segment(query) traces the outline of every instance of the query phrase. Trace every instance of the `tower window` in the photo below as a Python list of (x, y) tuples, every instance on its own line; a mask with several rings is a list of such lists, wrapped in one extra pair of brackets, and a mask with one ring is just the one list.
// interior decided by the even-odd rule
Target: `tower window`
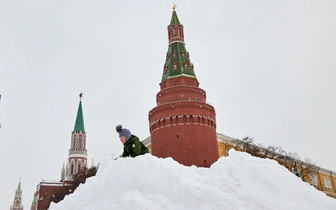
[(181, 53), (181, 55), (184, 59), (185, 55), (184, 49)]
[(184, 69), (187, 70), (188, 70), (188, 64), (186, 60), (184, 63)]
[(175, 60), (173, 63), (173, 70), (177, 70), (177, 66), (178, 68), (177, 63)]
[(174, 50), (173, 52), (173, 56), (175, 59), (176, 55), (176, 50)]
[(75, 174), (74, 173), (74, 172), (73, 169), (74, 171), (73, 165), (72, 163), (71, 166), (71, 175)]
[(81, 150), (82, 146), (82, 136), (80, 134), (79, 139), (79, 147)]
[(73, 144), (72, 148), (75, 148), (76, 142), (76, 134), (73, 138)]

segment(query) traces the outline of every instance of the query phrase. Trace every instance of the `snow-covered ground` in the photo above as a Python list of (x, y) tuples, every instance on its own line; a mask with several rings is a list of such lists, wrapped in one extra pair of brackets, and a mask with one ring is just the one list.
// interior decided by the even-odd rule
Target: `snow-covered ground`
[(222, 157), (209, 168), (188, 167), (181, 165), (170, 158), (160, 159), (149, 154), (133, 158), (121, 158), (114, 160), (112, 156), (106, 158), (105, 162), (101, 164), (96, 176), (88, 179), (86, 184), (79, 186), (72, 195), (66, 196), (64, 200), (57, 204), (52, 203), (49, 209), (54, 210), (124, 210), (159, 210), (164, 209), (175, 210), (194, 209), (215, 210), (240, 210), (244, 209), (259, 210), (336, 210), (336, 199), (332, 199), (301, 180), (275, 161), (253, 157), (249, 154), (230, 150), (228, 157)]

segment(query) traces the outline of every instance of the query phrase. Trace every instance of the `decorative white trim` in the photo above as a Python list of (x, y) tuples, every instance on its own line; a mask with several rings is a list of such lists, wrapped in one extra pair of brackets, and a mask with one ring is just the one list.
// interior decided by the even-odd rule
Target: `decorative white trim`
[(82, 154), (71, 154), (67, 157), (70, 159), (71, 158), (85, 158), (86, 160), (87, 156), (88, 155)]
[[(177, 40), (170, 42), (171, 43), (167, 46), (169, 46), (174, 43), (183, 43), (184, 45), (184, 41)], [(175, 38), (184, 39), (181, 37), (173, 37)], [(173, 39), (172, 37), (171, 39)]]

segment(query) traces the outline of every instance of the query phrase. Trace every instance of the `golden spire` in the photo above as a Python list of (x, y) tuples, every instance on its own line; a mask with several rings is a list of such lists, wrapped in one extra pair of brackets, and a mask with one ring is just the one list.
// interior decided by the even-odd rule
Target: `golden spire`
[(175, 11), (177, 7), (177, 6), (174, 2), (173, 7), (173, 11)]

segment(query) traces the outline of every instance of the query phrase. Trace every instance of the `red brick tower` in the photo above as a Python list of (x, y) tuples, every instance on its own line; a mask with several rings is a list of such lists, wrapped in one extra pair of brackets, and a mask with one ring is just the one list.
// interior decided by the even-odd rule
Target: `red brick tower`
[(216, 133), (216, 120), (214, 107), (206, 103), (206, 93), (203, 89), (199, 88), (199, 84), (194, 71), (194, 67), (190, 60), (188, 51), (186, 50), (184, 40), (184, 29), (177, 16), (174, 5), (171, 21), (168, 27), (168, 35), (169, 45), (168, 50), (163, 68), (163, 74), (160, 86), (160, 90), (156, 96), (157, 106), (149, 111), (149, 120), (151, 139), (151, 146), (152, 154), (158, 157), (171, 157), (178, 162), (186, 166), (195, 165), (201, 167), (208, 167), (218, 159), (218, 149)]

